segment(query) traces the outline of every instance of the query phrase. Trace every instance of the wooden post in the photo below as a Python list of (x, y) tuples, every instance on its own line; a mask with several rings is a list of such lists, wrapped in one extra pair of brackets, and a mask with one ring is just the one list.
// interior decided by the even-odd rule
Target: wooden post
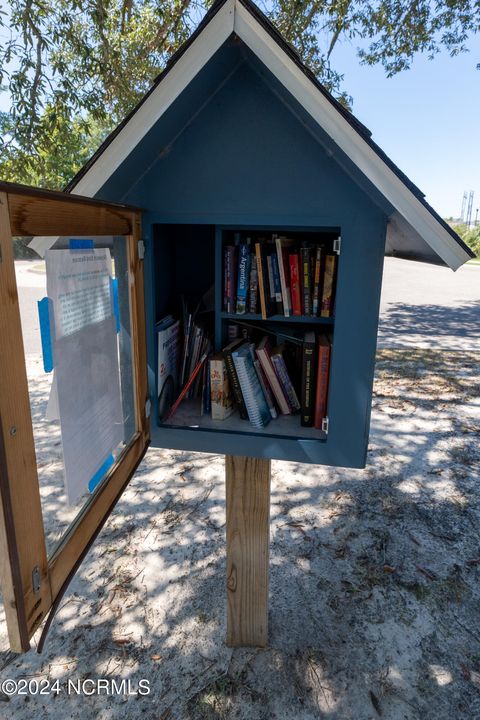
[(268, 624), (269, 523), (270, 511), (270, 460), (236, 456), (226, 456), (226, 531), (227, 553), (227, 645), (232, 646), (258, 646), (263, 647), (267, 644)]

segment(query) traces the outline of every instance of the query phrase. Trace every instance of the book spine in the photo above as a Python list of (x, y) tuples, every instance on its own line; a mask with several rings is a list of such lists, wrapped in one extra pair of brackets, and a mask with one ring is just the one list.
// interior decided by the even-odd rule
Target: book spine
[(261, 364), (270, 387), (276, 400), (281, 413), (285, 415), (291, 414), (291, 409), (287, 397), (286, 397), (271, 361), (270, 355), (266, 348), (261, 349), (256, 351), (257, 356)]
[(322, 429), (322, 419), (326, 417), (327, 411), (328, 389), (329, 379), (330, 347), (326, 345), (320, 345), (318, 349), (316, 397), (315, 402), (315, 407), (314, 426), (318, 429)]
[(268, 276), (268, 289), (269, 287), (268, 295), (270, 299), (271, 304), (275, 304), (275, 292), (273, 271), (272, 262), (272, 255), (267, 253), (266, 260)]
[(288, 260), (285, 249), (282, 246), (282, 239), (277, 237), (275, 241), (277, 253), (277, 259), (280, 281), (284, 315), (285, 317), (289, 317), (291, 314), (291, 299), (289, 282), (287, 282), (289, 278), (289, 273)]
[(273, 354), (271, 358), (278, 378), (288, 399), (289, 404), (292, 410), (295, 411), (300, 409), (300, 404), (296, 393), (287, 371), (283, 357), (279, 354)]
[(294, 316), (300, 316), (302, 312), (299, 270), (299, 257), (297, 253), (293, 253), (289, 255), (290, 274), (291, 282), (292, 312)]
[(258, 281), (257, 260), (256, 255), (253, 255), (251, 259), (250, 281), (249, 292), (249, 312), (253, 314), (257, 314), (258, 287)]
[(315, 403), (315, 342), (305, 341), (303, 345), (302, 372), (301, 399), (301, 425), (305, 427), (310, 427), (314, 425)]
[(280, 278), (278, 262), (277, 254), (272, 252), (271, 256), (271, 260), (273, 280), (274, 289), (275, 293), (276, 313), (282, 316), (284, 311), (283, 309), (282, 294)]
[(329, 317), (332, 315), (333, 305), (334, 283), (337, 255), (327, 254), (325, 258), (325, 264), (323, 288), (322, 296), (321, 317)]
[(312, 312), (313, 316), (318, 316), (319, 307), (320, 291), (320, 282), (321, 260), (322, 251), (321, 246), (317, 246), (316, 253), (315, 261), (314, 280), (313, 293)]
[(224, 354), (225, 362), (232, 392), (239, 411), (240, 419), (247, 419), (248, 416), (236, 371), (231, 352), (228, 352)]
[(238, 278), (237, 285), (236, 314), (243, 314), (246, 312), (248, 291), (250, 279), (250, 257), (251, 259), (250, 247), (248, 243), (243, 242), (239, 246)]
[(257, 264), (258, 282), (258, 291), (260, 296), (261, 314), (263, 319), (267, 319), (267, 302), (266, 298), (265, 277), (264, 270), (265, 270), (262, 257), (262, 248), (261, 243), (256, 243), (255, 248)]
[(300, 248), (302, 272), (302, 288), (303, 310), (303, 314), (307, 316), (311, 315), (312, 308), (311, 303), (311, 293), (310, 270), (310, 249), (307, 247)]
[(227, 305), (226, 312), (231, 313), (235, 313), (236, 299), (236, 293), (237, 265), (236, 261), (237, 255), (237, 246), (226, 246), (225, 250), (226, 254), (226, 262), (227, 270), (226, 268), (227, 286)]

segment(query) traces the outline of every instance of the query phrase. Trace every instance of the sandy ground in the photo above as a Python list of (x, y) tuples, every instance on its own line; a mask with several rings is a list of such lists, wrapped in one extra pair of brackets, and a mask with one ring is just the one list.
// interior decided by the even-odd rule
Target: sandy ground
[[(421, 326), (410, 308), (411, 329), (396, 346), (387, 339), (397, 322), (389, 302), (384, 300), (367, 469), (349, 470), (273, 462), (269, 645), (266, 650), (232, 649), (225, 647), (225, 547), (224, 468), (221, 456), (151, 450), (76, 576), (54, 623), (44, 653), (13, 657), (4, 652), (1, 679), (25, 680), (35, 692), (37, 682), (58, 682), (58, 693), (14, 695), (0, 707), (0, 717), (103, 718), (285, 720), (319, 718), (363, 720), (380, 717), (389, 719), (480, 720), (480, 447), (480, 385), (477, 313), (470, 313), (468, 332), (462, 335), (441, 302), (430, 326), (421, 301), (407, 303), (393, 298), (392, 303), (417, 306), (426, 334), (433, 328), (427, 350), (414, 344)], [(27, 358), (36, 389), (37, 435), (41, 439), (41, 417), (48, 387), (34, 352)], [(63, 509), (62, 492), (47, 493), (51, 507), (45, 521), (52, 539), (70, 517)], [(44, 488), (55, 483), (57, 456), (45, 436), (38, 446)], [(77, 682), (87, 681), (84, 689), (90, 693), (97, 679), (130, 680), (130, 692), (74, 695)], [(463, 303), (467, 314), (473, 301), (459, 296), (450, 300), (452, 316)], [(148, 681), (150, 694), (136, 694), (141, 679)]]

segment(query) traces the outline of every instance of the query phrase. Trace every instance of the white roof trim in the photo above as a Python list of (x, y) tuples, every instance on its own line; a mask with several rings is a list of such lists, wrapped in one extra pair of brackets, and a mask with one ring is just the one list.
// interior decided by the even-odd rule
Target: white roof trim
[(298, 101), (320, 126), (336, 143), (432, 248), (454, 271), (470, 258), (450, 234), (446, 231), (392, 170), (385, 163), (312, 83), (295, 63), (281, 48), (243, 5), (237, 2), (235, 10), (235, 32)]
[(211, 57), (234, 31), (356, 165), (445, 263), (455, 271), (470, 257), (401, 180), (308, 78), (291, 58), (282, 49), (248, 10), (237, 0), (227, 0), (171, 69), (102, 153), (100, 158), (86, 171), (71, 191), (75, 193), (93, 197), (143, 137), (177, 98)]

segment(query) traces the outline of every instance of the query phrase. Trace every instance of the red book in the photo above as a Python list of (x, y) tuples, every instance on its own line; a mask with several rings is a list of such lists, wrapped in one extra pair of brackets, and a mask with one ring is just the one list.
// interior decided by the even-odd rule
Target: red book
[(327, 409), (329, 374), (330, 358), (331, 348), (330, 343), (326, 336), (321, 335), (318, 339), (317, 372), (317, 380), (315, 406), (314, 427), (318, 429), (322, 429), (322, 420), (327, 416)]
[(290, 274), (291, 286), (292, 312), (294, 316), (300, 316), (302, 313), (301, 292), (300, 279), (300, 262), (298, 253), (293, 253), (289, 255)]

